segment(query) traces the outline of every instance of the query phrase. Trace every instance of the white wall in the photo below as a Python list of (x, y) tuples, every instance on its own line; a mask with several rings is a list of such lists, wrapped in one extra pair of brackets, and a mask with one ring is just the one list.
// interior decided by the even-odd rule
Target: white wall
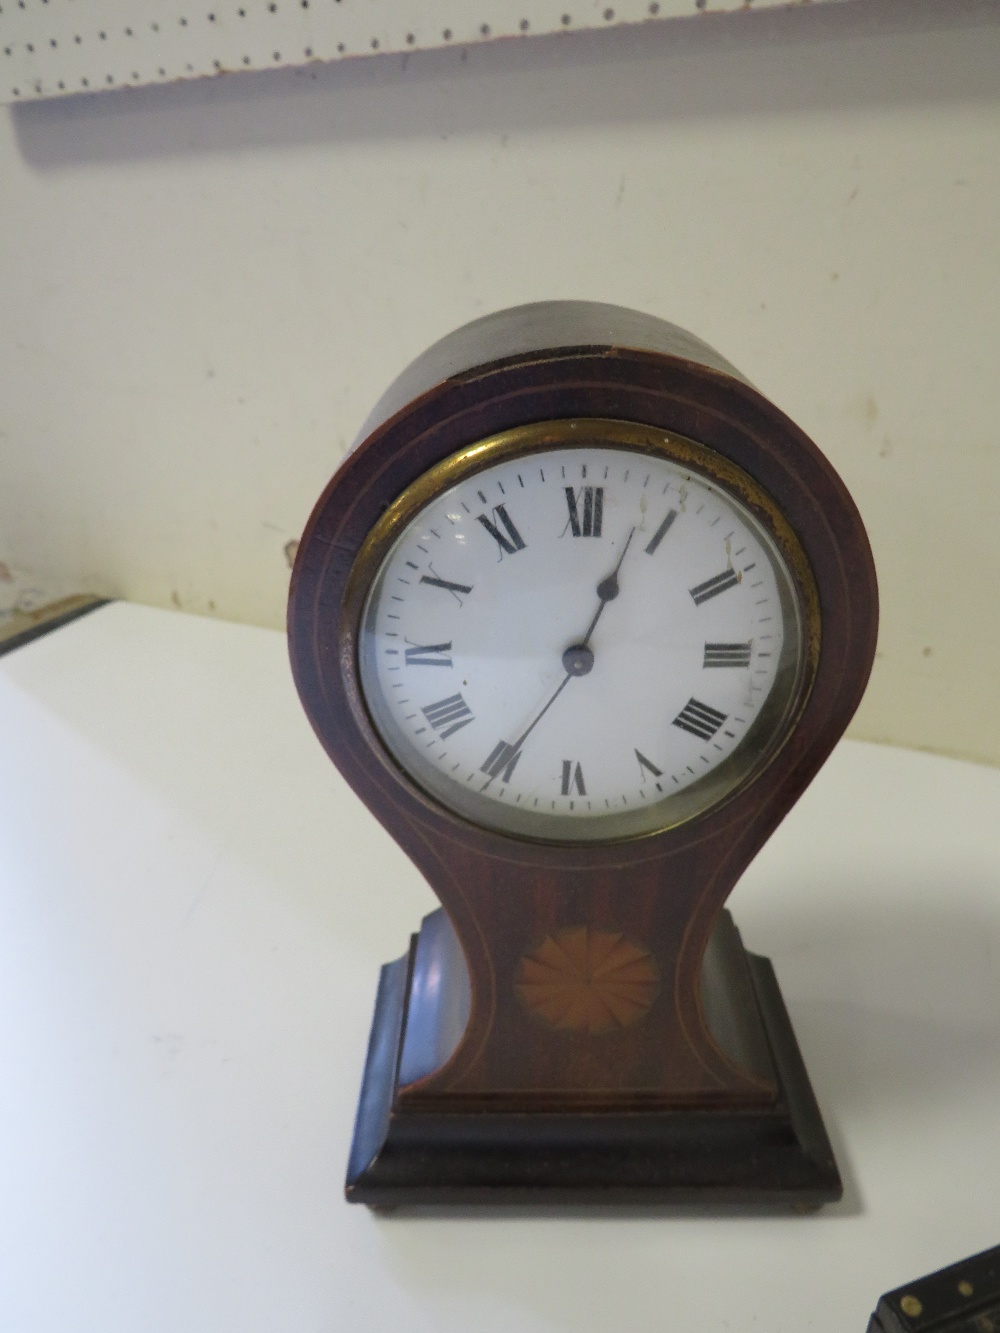
[(861, 3), (705, 17), (598, 33), (389, 57), (18, 106), (0, 120), (0, 558), (100, 592), (270, 625), (281, 625), (288, 572), (284, 551), (381, 388), (425, 344), (477, 314), (522, 301), (571, 296), (633, 305), (685, 325), (717, 347), (812, 434), (843, 474), (870, 528), (884, 596), (880, 659), (854, 734), (1000, 761), (998, 547), (1000, 251), (1000, 5), (982, 0), (871, 0)]

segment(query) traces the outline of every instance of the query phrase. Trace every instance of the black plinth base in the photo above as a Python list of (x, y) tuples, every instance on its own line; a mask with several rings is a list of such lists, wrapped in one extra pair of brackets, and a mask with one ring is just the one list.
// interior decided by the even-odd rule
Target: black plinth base
[(406, 1013), (409, 961), (405, 958), (383, 966), (345, 1187), (347, 1200), (385, 1209), (406, 1205), (633, 1205), (654, 1204), (782, 1206), (804, 1211), (840, 1198), (843, 1186), (770, 961), (747, 953), (752, 983), (780, 1088), (779, 1104), (764, 1111), (597, 1113), (394, 1113), (392, 1107)]

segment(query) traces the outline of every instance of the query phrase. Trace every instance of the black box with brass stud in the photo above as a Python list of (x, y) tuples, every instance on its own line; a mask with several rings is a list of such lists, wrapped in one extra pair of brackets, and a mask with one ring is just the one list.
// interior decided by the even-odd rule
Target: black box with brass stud
[(867, 1333), (1000, 1333), (1000, 1247), (995, 1247), (882, 1295), (869, 1324)]

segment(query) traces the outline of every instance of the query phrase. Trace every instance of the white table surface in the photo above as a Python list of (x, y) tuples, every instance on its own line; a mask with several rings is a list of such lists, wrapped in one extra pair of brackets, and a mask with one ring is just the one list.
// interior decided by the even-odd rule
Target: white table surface
[(879, 1293), (1000, 1240), (1000, 771), (890, 748), (845, 742), (729, 900), (748, 946), (771, 956), (846, 1180), (845, 1200), (813, 1217), (718, 1217), (686, 1213), (379, 1217), (342, 1201), (342, 1182), (379, 964), (400, 954), (433, 896), (326, 760), (299, 707), (280, 634), (116, 603), (0, 659), (0, 1329), (5, 1333), (171, 1333), (339, 1330), (734, 1333), (863, 1333)]

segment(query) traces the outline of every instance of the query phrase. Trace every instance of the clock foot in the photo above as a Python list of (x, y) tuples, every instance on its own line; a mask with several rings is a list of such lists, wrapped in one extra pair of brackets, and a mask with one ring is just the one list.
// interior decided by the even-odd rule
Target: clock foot
[[(843, 1190), (833, 1153), (770, 961), (746, 952), (746, 966), (778, 1088), (777, 1101), (766, 1107), (588, 1112), (493, 1112), (401, 1110), (397, 1102), (398, 1080), (410, 1007), (419, 1010), (419, 938), (414, 935), (409, 954), (382, 969), (346, 1182), (346, 1198), (378, 1208), (419, 1205), (637, 1205), (654, 1204), (780, 1206), (802, 1212), (839, 1198)], [(726, 913), (723, 929), (737, 935)]]

